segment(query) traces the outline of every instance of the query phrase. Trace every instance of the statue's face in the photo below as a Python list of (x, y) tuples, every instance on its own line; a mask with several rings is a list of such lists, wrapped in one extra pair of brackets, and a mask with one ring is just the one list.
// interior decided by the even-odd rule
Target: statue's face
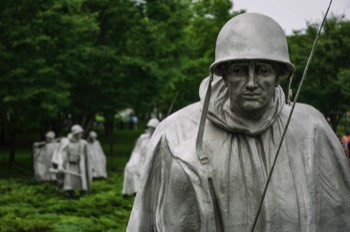
[(263, 114), (268, 106), (271, 99), (274, 95), (275, 87), (278, 82), (279, 65), (275, 63), (271, 62), (256, 60), (252, 60), (248, 61), (236, 61), (229, 64), (225, 67), (224, 74), (224, 80), (227, 86), (231, 104), (231, 109), (241, 115), (250, 118), (258, 118)]
[(77, 133), (73, 135), (74, 139), (79, 140), (82, 138), (83, 133), (81, 132), (79, 133)]

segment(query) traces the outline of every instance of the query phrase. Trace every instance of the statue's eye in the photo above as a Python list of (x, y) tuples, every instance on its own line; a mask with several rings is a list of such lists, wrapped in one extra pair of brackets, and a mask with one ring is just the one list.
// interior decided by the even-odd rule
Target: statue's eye
[(244, 67), (237, 65), (232, 65), (229, 70), (230, 73), (236, 75), (240, 75), (244, 74), (245, 70)]
[(241, 73), (241, 68), (239, 67), (233, 67), (232, 70), (232, 72), (237, 73)]
[(260, 66), (259, 68), (258, 66), (258, 73), (261, 74), (265, 74), (265, 75), (270, 73), (270, 71), (268, 67), (264, 66)]

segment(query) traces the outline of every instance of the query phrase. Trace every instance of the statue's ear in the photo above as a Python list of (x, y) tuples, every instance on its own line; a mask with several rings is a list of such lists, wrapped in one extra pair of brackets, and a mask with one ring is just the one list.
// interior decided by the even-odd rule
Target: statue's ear
[(226, 72), (226, 68), (225, 64), (222, 64), (220, 65), (221, 75), (226, 86), (227, 86), (227, 81)]
[(277, 75), (275, 81), (275, 87), (278, 87), (279, 85), (279, 79), (280, 79), (279, 75)]

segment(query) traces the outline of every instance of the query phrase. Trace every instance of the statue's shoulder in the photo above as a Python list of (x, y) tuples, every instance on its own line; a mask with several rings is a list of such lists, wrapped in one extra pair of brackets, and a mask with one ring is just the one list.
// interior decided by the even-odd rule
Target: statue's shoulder
[(59, 143), (55, 141), (53, 142), (47, 143), (46, 146), (51, 147), (56, 147), (60, 144)]
[(150, 138), (150, 134), (148, 133), (144, 133), (140, 135), (139, 138), (140, 141), (146, 139)]
[(159, 160), (165, 160), (165, 163), (169, 163), (174, 157), (178, 157), (189, 162), (189, 164), (193, 160), (198, 160), (195, 154), (195, 142), (201, 114), (201, 104), (198, 102), (187, 106), (175, 112), (160, 122), (150, 139), (147, 150), (147, 163), (159, 162)]
[(169, 116), (165, 119), (157, 126), (156, 130), (152, 136), (152, 140), (161, 140), (165, 141), (171, 147), (180, 145), (187, 141), (191, 141), (193, 144), (197, 134), (201, 113), (201, 104), (198, 102), (187, 106), (183, 108)]
[(295, 113), (298, 115), (302, 117), (306, 117), (308, 119), (313, 121), (321, 119), (322, 121), (324, 118), (324, 117), (321, 112), (312, 106), (304, 103), (297, 103), (295, 109)]
[[(294, 110), (291, 123), (296, 126), (300, 124), (301, 126), (305, 128), (318, 127), (328, 127), (328, 124), (321, 112), (312, 106), (304, 103), (297, 103)], [(292, 107), (288, 105), (284, 107), (284, 111), (286, 118), (289, 114)]]
[(80, 143), (84, 146), (87, 146), (88, 144), (88, 142), (84, 139), (80, 139)]
[(69, 139), (66, 137), (65, 137), (61, 139), (59, 145), (62, 146), (67, 146), (69, 143)]
[(165, 130), (169, 129), (172, 130), (175, 128), (182, 127), (187, 125), (191, 125), (199, 123), (201, 112), (201, 106), (200, 102), (196, 102), (196, 103), (191, 104), (175, 112), (166, 118), (158, 125), (157, 129)]

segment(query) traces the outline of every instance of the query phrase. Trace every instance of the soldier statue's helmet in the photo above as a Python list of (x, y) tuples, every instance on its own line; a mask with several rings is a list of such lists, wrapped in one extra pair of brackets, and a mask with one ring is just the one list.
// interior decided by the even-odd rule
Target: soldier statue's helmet
[(55, 139), (55, 133), (52, 131), (48, 131), (45, 135), (46, 138), (51, 139)]
[(159, 121), (158, 119), (154, 118), (153, 118), (149, 120), (147, 124), (147, 128), (148, 127), (156, 128), (160, 122)]
[(71, 134), (75, 135), (74, 134), (82, 133), (84, 131), (82, 127), (81, 126), (76, 124), (77, 125), (73, 125), (71, 128)]
[(216, 43), (215, 56), (215, 62), (210, 66), (210, 70), (214, 75), (222, 76), (221, 64), (229, 61), (244, 60), (257, 60), (274, 61), (283, 64), (282, 72), (281, 75), (291, 75), (295, 69), (294, 65), (290, 62), (288, 50), (288, 46), (285, 33), (281, 27), (276, 21), (269, 17), (258, 13), (245, 13), (232, 18), (226, 23), (221, 30), (218, 35)]
[(94, 131), (90, 131), (89, 133), (89, 137), (93, 138), (97, 138), (97, 133)]

